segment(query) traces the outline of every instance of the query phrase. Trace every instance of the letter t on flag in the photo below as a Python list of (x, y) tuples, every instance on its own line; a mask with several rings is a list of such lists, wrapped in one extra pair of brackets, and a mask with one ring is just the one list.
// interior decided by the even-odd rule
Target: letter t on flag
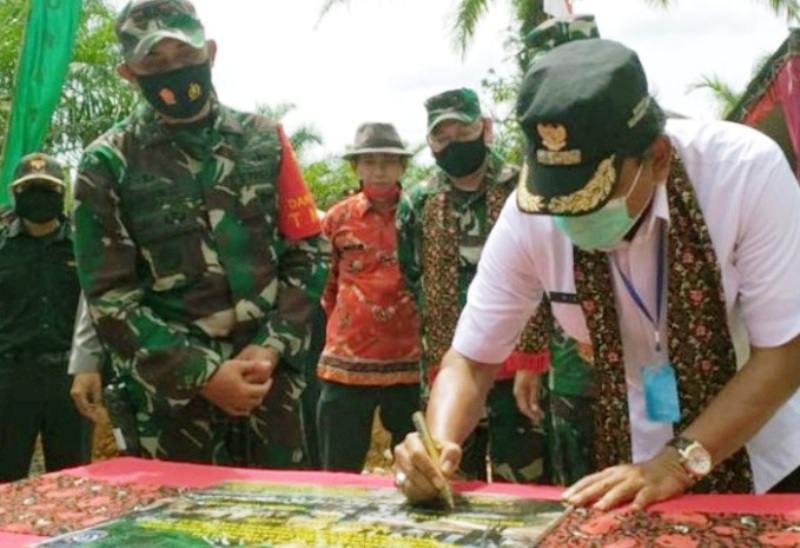
[(573, 14), (571, 0), (544, 0), (543, 7), (545, 12), (554, 17), (569, 17)]

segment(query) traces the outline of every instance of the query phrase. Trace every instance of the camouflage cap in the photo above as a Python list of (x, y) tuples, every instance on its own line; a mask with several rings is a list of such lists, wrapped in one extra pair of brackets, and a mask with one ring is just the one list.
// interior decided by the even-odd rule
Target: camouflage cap
[(443, 92), (427, 99), (425, 105), (428, 116), (428, 130), (429, 134), (440, 123), (447, 120), (454, 120), (469, 124), (474, 122), (482, 116), (479, 100), (476, 93), (472, 90), (467, 88), (460, 88)]
[(138, 63), (160, 41), (169, 38), (177, 40), (196, 48), (202, 48), (206, 41), (203, 25), (198, 18), (193, 5), (188, 0), (131, 0), (122, 10), (117, 17), (115, 29), (126, 63)]
[(533, 61), (545, 52), (561, 44), (581, 39), (600, 38), (599, 30), (593, 15), (584, 14), (560, 18), (551, 18), (534, 28), (524, 39), (525, 46), (533, 55)]
[(16, 167), (13, 180), (10, 184), (8, 188), (14, 192), (21, 190), (27, 183), (40, 182), (46, 182), (56, 185), (63, 190), (66, 186), (64, 180), (64, 173), (61, 165), (54, 157), (41, 153), (32, 153), (21, 158)]

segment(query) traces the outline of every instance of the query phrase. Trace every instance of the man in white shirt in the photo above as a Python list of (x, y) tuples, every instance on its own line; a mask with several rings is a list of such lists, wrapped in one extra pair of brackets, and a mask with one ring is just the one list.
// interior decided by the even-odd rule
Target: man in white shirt
[(600, 471), (583, 478), (564, 493), (566, 502), (607, 509), (632, 500), (636, 508), (686, 492), (800, 492), (800, 285), (796, 281), (800, 266), (800, 189), (778, 145), (754, 130), (730, 123), (672, 120), (665, 125), (663, 112), (648, 92), (646, 77), (635, 53), (616, 42), (598, 39), (561, 45), (541, 58), (525, 75), (516, 110), (526, 138), (526, 172), (503, 210), (486, 246), (452, 345), (432, 391), (426, 418), (441, 449), (439, 463), (430, 460), (416, 434), (395, 449), (399, 486), (411, 501), (435, 497), (461, 457), (460, 443), (475, 424), (498, 366), (511, 350), (518, 333), (546, 293), (551, 298), (554, 316), (568, 335), (592, 345), (594, 354), (597, 440), (594, 448)]

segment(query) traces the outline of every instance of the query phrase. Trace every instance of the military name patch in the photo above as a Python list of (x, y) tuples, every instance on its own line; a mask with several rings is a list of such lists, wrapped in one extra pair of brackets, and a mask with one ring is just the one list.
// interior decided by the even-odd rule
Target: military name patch
[(576, 165), (582, 163), (582, 155), (580, 150), (569, 150), (561, 152), (540, 149), (536, 151), (536, 159), (539, 164), (548, 165), (557, 165), (561, 166)]

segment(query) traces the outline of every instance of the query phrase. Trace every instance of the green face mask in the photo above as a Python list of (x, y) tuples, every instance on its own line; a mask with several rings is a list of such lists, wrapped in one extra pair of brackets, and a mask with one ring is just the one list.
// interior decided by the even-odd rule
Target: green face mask
[(554, 222), (559, 230), (568, 237), (575, 246), (588, 251), (609, 249), (621, 241), (634, 225), (645, 208), (634, 217), (629, 216), (626, 201), (638, 183), (644, 163), (641, 162), (634, 180), (625, 196), (618, 197), (608, 201), (601, 209), (586, 215), (572, 217), (554, 216)]

